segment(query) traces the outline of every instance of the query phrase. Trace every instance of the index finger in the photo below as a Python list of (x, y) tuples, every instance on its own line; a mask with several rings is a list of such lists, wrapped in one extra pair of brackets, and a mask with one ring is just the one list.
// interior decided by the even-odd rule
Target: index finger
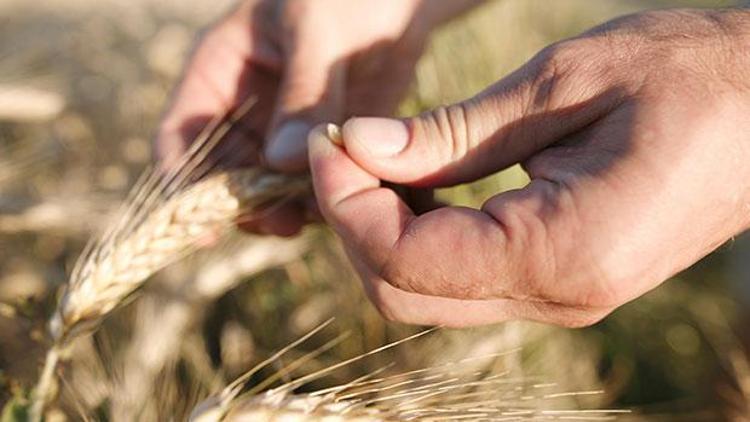
[(262, 143), (262, 136), (268, 123), (278, 81), (276, 70), (280, 65), (280, 55), (261, 34), (264, 29), (254, 24), (256, 15), (262, 12), (257, 5), (258, 1), (245, 1), (208, 30), (197, 46), (174, 94), (169, 108), (162, 120), (156, 140), (156, 154), (167, 166), (184, 152), (186, 148), (212, 119), (224, 115), (252, 97), (256, 105), (238, 127), (243, 133), (233, 136), (245, 140), (252, 138)]
[(519, 269), (507, 257), (507, 237), (501, 223), (485, 212), (467, 208), (447, 207), (418, 216), (391, 190), (381, 187), (379, 180), (354, 163), (343, 150), (329, 141), (324, 128), (318, 126), (309, 137), (310, 162), (316, 194), (322, 213), (351, 249), (373, 272), (401, 290), (426, 295), (461, 299), (524, 298), (528, 296)]

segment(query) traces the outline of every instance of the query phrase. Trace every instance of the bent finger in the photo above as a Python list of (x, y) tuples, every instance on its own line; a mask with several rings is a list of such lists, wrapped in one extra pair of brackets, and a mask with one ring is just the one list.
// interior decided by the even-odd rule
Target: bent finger
[(464, 300), (424, 295), (400, 290), (376, 275), (360, 260), (350, 253), (354, 265), (361, 276), (366, 294), (375, 307), (386, 319), (406, 324), (440, 326), (451, 328), (461, 328), (494, 324), (515, 320), (526, 320), (563, 326), (573, 328), (588, 326), (600, 320), (609, 313), (609, 309), (602, 310), (570, 307), (553, 303), (529, 302), (510, 299), (478, 300)]
[(278, 82), (274, 70), (280, 67), (281, 55), (258, 33), (261, 29), (251, 21), (254, 13), (259, 13), (256, 1), (244, 1), (233, 11), (210, 28), (198, 44), (170, 101), (170, 105), (162, 119), (155, 143), (156, 154), (167, 166), (181, 155), (210, 121), (225, 114), (253, 97), (255, 104), (251, 113), (238, 124), (244, 125), (246, 132), (262, 133), (270, 118), (270, 111)]

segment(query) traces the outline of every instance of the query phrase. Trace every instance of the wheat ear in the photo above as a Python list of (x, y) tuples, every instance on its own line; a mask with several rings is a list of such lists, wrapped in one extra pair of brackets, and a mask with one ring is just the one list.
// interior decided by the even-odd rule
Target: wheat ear
[(74, 274), (62, 297), (51, 324), (52, 336), (57, 343), (65, 343), (80, 332), (88, 331), (119, 305), (151, 275), (190, 252), (202, 242), (227, 229), (244, 210), (269, 202), (276, 198), (299, 193), (307, 188), (307, 183), (282, 176), (251, 169), (219, 173), (191, 186), (149, 214), (135, 230), (97, 250)]
[[(621, 415), (631, 413), (623, 409), (579, 409), (580, 402), (573, 406), (565, 400), (601, 395), (602, 391), (576, 391), (558, 392), (556, 384), (540, 382), (537, 378), (514, 373), (508, 369), (499, 370), (495, 367), (507, 358), (520, 354), (521, 348), (458, 360), (420, 369), (388, 375), (384, 373), (393, 365), (388, 365), (343, 384), (310, 392), (296, 393), (298, 388), (351, 364), (414, 340), (436, 330), (427, 330), (342, 361), (308, 374), (295, 377), (295, 373), (310, 360), (341, 343), (345, 334), (282, 366), (277, 372), (243, 393), (246, 383), (262, 369), (274, 365), (280, 365), (282, 356), (323, 329), (330, 320), (260, 363), (217, 394), (200, 403), (194, 410), (190, 418), (191, 422), (272, 422), (276, 421), (327, 422), (464, 421), (616, 420)], [(289, 381), (271, 388), (279, 380), (292, 377)]]
[(129, 298), (151, 275), (231, 228), (241, 215), (262, 205), (269, 206), (310, 191), (308, 178), (275, 174), (259, 168), (242, 169), (216, 172), (215, 163), (208, 158), (218, 144), (253, 104), (248, 102), (236, 111), (210, 123), (185, 155), (170, 171), (147, 173), (132, 192), (118, 223), (102, 237), (89, 244), (77, 263), (50, 322), (53, 345), (48, 354), (44, 372), (36, 389), (31, 420), (40, 420), (54, 380), (54, 374), (62, 349), (77, 337), (92, 332), (105, 317)]

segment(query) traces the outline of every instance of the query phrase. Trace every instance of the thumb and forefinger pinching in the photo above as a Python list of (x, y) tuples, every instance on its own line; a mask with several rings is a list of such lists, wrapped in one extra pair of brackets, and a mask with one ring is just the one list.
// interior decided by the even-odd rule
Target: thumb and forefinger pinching
[(575, 204), (565, 185), (543, 177), (534, 180), (525, 188), (495, 195), (480, 210), (461, 207), (444, 207), (417, 216), (394, 191), (381, 186), (381, 181), (427, 188), (458, 185), (489, 175), (515, 164), (525, 162), (552, 144), (587, 127), (610, 112), (617, 96), (605, 95), (607, 84), (591, 83), (586, 90), (575, 89), (573, 82), (582, 76), (543, 53), (528, 64), (478, 95), (461, 103), (435, 109), (409, 119), (352, 118), (343, 125), (339, 145), (330, 142), (325, 126), (313, 130), (309, 138), (309, 159), (316, 195), (322, 215), (342, 238), (350, 253), (379, 278), (400, 290), (429, 296), (468, 300), (508, 299), (520, 302), (553, 303), (562, 308), (608, 308), (591, 298), (596, 296), (578, 283), (586, 274), (568, 278), (557, 261), (571, 258), (570, 243), (560, 244), (576, 235)]
[[(552, 278), (548, 259), (540, 255), (550, 252), (539, 247), (538, 231), (531, 225), (526, 226), (523, 203), (537, 200), (539, 193), (550, 188), (534, 184), (528, 193), (512, 193), (511, 201), (519, 204), (494, 213), (459, 207), (447, 207), (416, 216), (394, 191), (382, 187), (379, 179), (357, 164), (348, 154), (346, 138), (332, 143), (332, 132), (322, 124), (312, 131), (309, 138), (309, 155), (316, 196), (323, 216), (340, 236), (358, 268), (373, 302), (386, 316), (403, 322), (429, 324), (435, 323), (460, 326), (497, 322), (513, 318), (524, 318), (575, 326), (585, 325), (603, 316), (603, 309), (590, 310), (584, 306), (569, 306), (546, 295), (544, 281)], [(460, 308), (475, 311), (472, 315), (452, 316), (444, 313)], [(418, 311), (407, 307), (425, 305)], [(537, 204), (527, 208), (532, 215)], [(451, 300), (440, 306), (439, 300)]]
[(427, 295), (466, 299), (511, 298), (528, 295), (511, 259), (510, 242), (501, 223), (488, 213), (468, 208), (447, 207), (416, 216), (394, 191), (380, 186), (380, 180), (357, 164), (343, 147), (332, 142), (324, 125), (312, 130), (309, 140), (310, 165), (316, 193), (322, 214), (342, 238), (347, 246), (369, 269), (392, 285), (402, 290)]
[[(445, 207), (417, 216), (394, 191), (381, 186), (380, 180), (416, 187), (450, 186), (475, 180), (527, 159), (537, 151), (596, 118), (591, 111), (563, 114), (533, 102), (537, 94), (529, 81), (537, 78), (536, 66), (531, 64), (470, 100), (433, 110), (411, 119), (352, 118), (342, 126), (340, 146), (330, 142), (325, 125), (313, 130), (309, 138), (309, 157), (316, 195), (323, 215), (353, 252), (376, 274), (397, 288), (416, 293), (462, 299), (521, 298), (542, 296), (550, 265), (531, 265), (531, 251), (545, 254), (545, 203), (557, 200), (557, 185), (541, 181), (533, 183), (521, 192), (498, 195), (482, 210), (459, 207)], [(538, 262), (550, 262), (543, 255)], [(537, 117), (529, 122), (529, 113)], [(530, 127), (519, 128), (520, 123)]]

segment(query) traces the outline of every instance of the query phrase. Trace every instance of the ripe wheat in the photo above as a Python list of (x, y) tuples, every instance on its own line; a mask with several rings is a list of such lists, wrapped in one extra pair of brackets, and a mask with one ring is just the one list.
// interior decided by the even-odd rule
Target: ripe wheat
[(343, 335), (325, 344), (318, 349), (283, 366), (273, 375), (243, 393), (244, 384), (265, 367), (279, 364), (283, 355), (311, 337), (327, 325), (329, 321), (257, 365), (218, 394), (203, 401), (193, 412), (190, 422), (274, 422), (278, 421), (301, 422), (339, 422), (442, 421), (468, 420), (475, 421), (611, 420), (630, 411), (615, 409), (581, 409), (560, 400), (599, 395), (601, 391), (558, 392), (556, 384), (539, 382), (532, 377), (516, 375), (507, 370), (498, 371), (491, 369), (492, 363), (497, 363), (498, 359), (518, 353), (518, 349), (391, 375), (382, 375), (390, 367), (385, 367), (347, 383), (313, 392), (298, 394), (295, 390), (353, 363), (416, 339), (433, 331), (428, 330), (389, 344), (309, 374), (303, 375), (269, 389), (280, 379), (288, 378), (309, 360), (330, 349), (344, 339)]
[(261, 206), (269, 206), (309, 191), (309, 181), (305, 178), (270, 173), (258, 168), (217, 171), (208, 156), (252, 104), (248, 103), (233, 113), (211, 123), (178, 164), (167, 171), (147, 173), (132, 193), (117, 224), (100, 238), (89, 244), (77, 263), (66, 286), (50, 323), (53, 345), (49, 351), (36, 391), (32, 414), (38, 421), (54, 381), (54, 374), (62, 350), (75, 338), (93, 331), (106, 316), (128, 299), (151, 275), (220, 235), (232, 226), (240, 216)]

